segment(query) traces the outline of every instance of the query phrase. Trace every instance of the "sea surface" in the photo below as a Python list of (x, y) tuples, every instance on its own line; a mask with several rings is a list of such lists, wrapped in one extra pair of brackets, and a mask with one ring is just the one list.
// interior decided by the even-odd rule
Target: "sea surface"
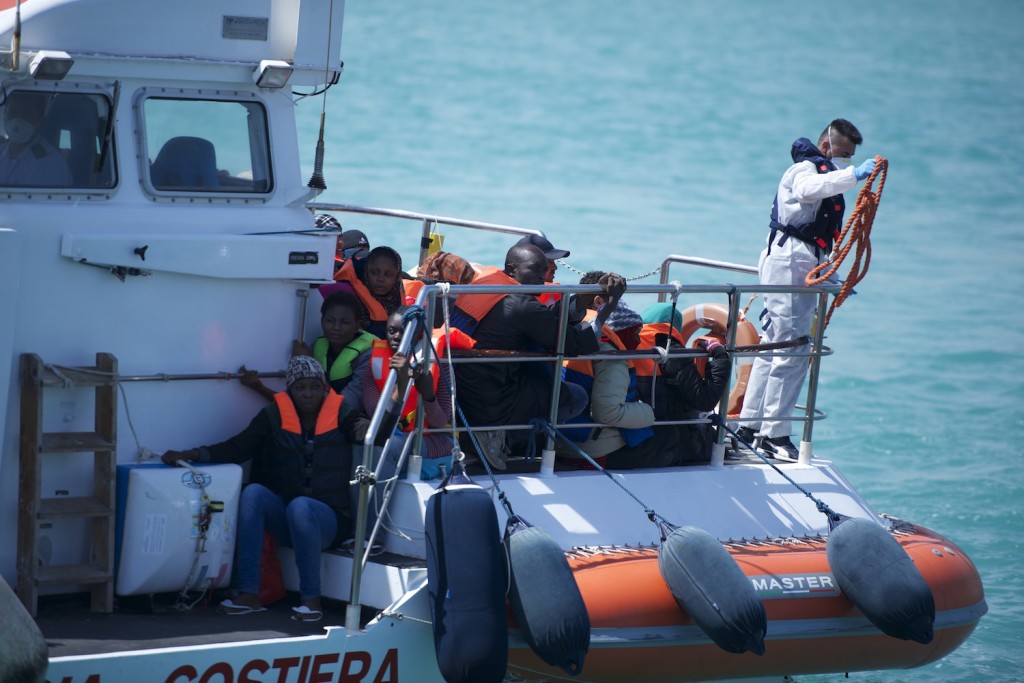
[[(327, 95), (326, 201), (405, 209), (540, 229), (558, 246), (572, 251), (567, 263), (580, 270), (605, 269), (632, 276), (651, 271), (670, 252), (755, 265), (765, 236), (771, 201), (795, 137), (816, 137), (832, 117), (850, 118), (865, 136), (854, 163), (878, 153), (889, 160), (889, 171), (872, 234), (870, 271), (827, 328), (834, 355), (825, 359), (819, 404), (830, 416), (815, 428), (815, 451), (834, 460), (875, 509), (926, 525), (950, 537), (972, 556), (983, 577), (990, 611), (967, 644), (943, 660), (915, 670), (853, 673), (849, 679), (863, 683), (1024, 681), (1024, 380), (1024, 324), (1018, 304), (1024, 284), (1024, 7), (1018, 0), (868, 0), (851, 4), (798, 1), (584, 0), (486, 2), (401, 0), (348, 3), (342, 47), (344, 77)], [(478, 261), (499, 263), (511, 240), (489, 235), (486, 241), (452, 229), (445, 248)], [(300, 103), (300, 139), (309, 173), (322, 100), (315, 96)], [(397, 234), (370, 234), (371, 244), (391, 243), (412, 261), (417, 241)], [(692, 282), (701, 276), (681, 269), (673, 278)], [(799, 681), (841, 680), (842, 676), (819, 676)], [(360, 227), (360, 217), (351, 217), (344, 227)], [(575, 276), (562, 267), (562, 282)]]

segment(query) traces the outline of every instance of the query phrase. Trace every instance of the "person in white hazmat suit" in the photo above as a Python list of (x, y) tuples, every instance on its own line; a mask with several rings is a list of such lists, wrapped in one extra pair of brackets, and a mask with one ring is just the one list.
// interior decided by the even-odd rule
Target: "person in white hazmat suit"
[[(772, 210), (770, 230), (765, 249), (761, 252), (758, 268), (760, 284), (804, 286), (806, 275), (829, 255), (842, 227), (845, 204), (842, 194), (873, 173), (876, 163), (873, 157), (854, 167), (851, 159), (863, 139), (857, 128), (846, 119), (835, 119), (822, 132), (816, 146), (804, 137), (793, 142), (791, 153), (794, 162), (781, 177)], [(754, 418), (740, 423), (739, 437), (749, 445), (760, 432), (763, 450), (779, 457), (796, 459), (799, 453), (790, 438), (791, 424), (786, 418), (792, 417), (807, 371), (807, 356), (780, 355), (774, 357), (758, 356), (753, 363), (740, 418)], [(813, 294), (766, 294), (762, 319), (762, 342), (769, 343), (793, 340), (810, 333), (817, 297)], [(792, 350), (805, 353), (809, 347), (802, 345)]]

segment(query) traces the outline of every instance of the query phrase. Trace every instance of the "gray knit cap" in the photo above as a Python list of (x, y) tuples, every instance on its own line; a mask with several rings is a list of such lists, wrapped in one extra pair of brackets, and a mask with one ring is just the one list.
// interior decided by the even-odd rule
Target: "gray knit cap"
[(639, 313), (620, 300), (616, 307), (607, 319), (605, 324), (614, 331), (618, 331), (643, 324), (643, 320)]
[(286, 373), (286, 385), (290, 388), (296, 381), (306, 378), (318, 378), (326, 387), (326, 379), (324, 371), (319, 362), (312, 357), (299, 355), (291, 358)]

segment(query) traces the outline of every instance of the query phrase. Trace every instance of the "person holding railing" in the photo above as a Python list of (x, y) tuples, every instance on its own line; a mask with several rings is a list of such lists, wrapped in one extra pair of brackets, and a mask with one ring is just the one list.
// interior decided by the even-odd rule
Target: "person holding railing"
[[(816, 146), (805, 138), (796, 139), (790, 152), (794, 163), (782, 175), (773, 206), (767, 244), (760, 256), (758, 269), (760, 284), (804, 287), (806, 275), (828, 256), (842, 227), (845, 204), (842, 194), (870, 175), (876, 166), (873, 158), (852, 167), (852, 157), (863, 139), (857, 128), (846, 119), (835, 119), (822, 131)], [(745, 419), (737, 433), (743, 441), (751, 444), (759, 431), (764, 438), (762, 446), (765, 451), (796, 460), (799, 454), (790, 437), (791, 426), (788, 421), (794, 410), (808, 367), (807, 356), (783, 353), (772, 356), (758, 356), (753, 364), (740, 418)], [(814, 294), (764, 293), (763, 339), (767, 343), (790, 341), (810, 334), (816, 299)], [(793, 352), (806, 352), (807, 345), (794, 348)]]
[[(459, 318), (460, 329), (475, 339), (477, 350), (528, 351), (556, 352), (559, 338), (560, 307), (565, 304), (564, 299), (551, 308), (539, 302), (535, 294), (462, 294), (456, 298), (453, 324)], [(457, 365), (456, 372), (459, 402), (471, 426), (515, 425), (528, 423), (532, 418), (549, 418), (553, 374), (522, 367), (523, 363), (469, 363)], [(546, 256), (537, 246), (517, 243), (506, 254), (504, 271), (494, 274), (488, 279), (491, 284), (524, 285), (544, 284), (548, 266)], [(581, 320), (594, 294), (571, 296), (567, 305), (571, 305), (563, 350), (569, 355), (594, 352), (599, 348), (594, 326)], [(559, 394), (558, 421), (564, 421), (579, 414), (586, 408), (587, 396), (583, 387), (563, 382)], [(484, 456), (496, 469), (506, 469), (504, 431), (477, 432), (477, 438), (483, 442)], [(607, 293), (608, 303), (598, 315), (597, 330), (614, 309), (625, 288), (625, 279), (610, 272), (601, 283)]]
[[(658, 421), (693, 420), (714, 409), (722, 399), (732, 366), (728, 352), (720, 340), (711, 335), (696, 339), (697, 347), (707, 352), (709, 356), (705, 363), (701, 358), (703, 369), (698, 369), (697, 360), (690, 357), (674, 357), (659, 365), (653, 361), (638, 362), (638, 386), (641, 399), (652, 404)], [(668, 337), (671, 332), (675, 348), (684, 348), (685, 342), (680, 335), (683, 316), (672, 303), (662, 302), (649, 306), (642, 314), (643, 321), (640, 348), (668, 347)], [(716, 435), (712, 426), (706, 423), (677, 425), (680, 437), (679, 462), (692, 464), (709, 462)]]
[[(243, 431), (223, 442), (183, 451), (169, 450), (160, 457), (165, 464), (177, 465), (180, 461), (206, 463), (214, 462), (253, 463), (251, 482), (243, 488), (239, 503), (237, 560), (239, 596), (223, 601), (218, 609), (225, 614), (241, 615), (265, 610), (258, 601), (264, 528), (279, 542), (293, 546), (299, 577), (300, 605), (293, 609), (293, 620), (318, 621), (322, 618), (320, 552), (353, 536), (353, 511), (349, 483), (352, 465), (352, 447), (364, 441), (370, 422), (362, 411), (349, 405), (345, 398), (330, 389), (320, 363), (309, 356), (294, 356), (287, 368), (286, 391), (275, 394), (273, 402), (261, 410)], [(386, 437), (395, 426), (400, 413), (398, 403), (389, 403), (380, 434)]]
[[(385, 479), (393, 475), (397, 468), (397, 460), (405, 440), (413, 435), (418, 407), (418, 399), (422, 398), (424, 427), (435, 429), (450, 425), (452, 418), (448, 371), (447, 366), (435, 360), (429, 372), (425, 371), (425, 366), (415, 354), (405, 355), (397, 353), (404, 333), (403, 316), (409, 307), (403, 306), (390, 315), (387, 322), (387, 341), (375, 341), (371, 354), (371, 371), (363, 379), (363, 398), (366, 412), (372, 414), (379, 402), (390, 370), (397, 370), (397, 380), (392, 395), (392, 400), (401, 402), (411, 382), (413, 386), (403, 406), (402, 413), (386, 457), (392, 461), (386, 471), (382, 472), (381, 478)], [(451, 454), (453, 444), (450, 435), (438, 432), (423, 435), (423, 478), (432, 479), (440, 472), (438, 464)]]
[[(637, 374), (632, 360), (613, 358), (589, 360), (583, 357), (565, 361), (565, 377), (587, 389), (589, 401), (584, 413), (568, 422), (595, 422), (604, 425), (596, 427), (564, 427), (563, 433), (574, 441), (580, 449), (610, 469), (629, 469), (649, 467), (665, 467), (678, 464), (679, 446), (679, 433), (674, 425), (655, 425), (655, 414), (651, 405), (640, 400), (637, 385)], [(602, 328), (599, 351), (630, 351), (638, 348), (643, 320), (636, 311), (620, 301)], [(571, 459), (578, 456), (575, 449), (561, 441), (556, 448), (561, 457)], [(581, 285), (595, 282), (602, 273), (589, 273), (581, 279)], [(599, 311), (606, 301), (599, 294), (592, 305)]]

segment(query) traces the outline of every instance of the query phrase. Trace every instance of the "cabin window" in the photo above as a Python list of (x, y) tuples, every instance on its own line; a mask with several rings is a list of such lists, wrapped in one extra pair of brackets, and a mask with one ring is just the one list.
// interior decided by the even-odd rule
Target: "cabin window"
[(154, 192), (194, 193), (269, 193), (272, 188), (269, 159), (266, 114), (262, 105), (256, 102), (149, 97), (143, 104), (146, 150), (148, 155), (149, 185)]
[(32, 188), (107, 189), (115, 186), (113, 131), (109, 129), (110, 100), (104, 95), (73, 92), (49, 92), (33, 90), (12, 90), (2, 93), (0, 122), (2, 135), (0, 139), (0, 186)]

